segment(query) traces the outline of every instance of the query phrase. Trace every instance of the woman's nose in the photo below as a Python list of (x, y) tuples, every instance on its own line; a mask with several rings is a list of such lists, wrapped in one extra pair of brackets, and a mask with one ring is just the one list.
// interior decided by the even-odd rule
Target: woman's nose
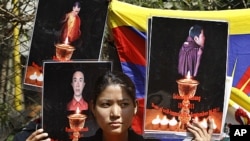
[(118, 104), (114, 104), (113, 106), (112, 104), (111, 113), (110, 111), (110, 116), (116, 117), (120, 116), (121, 110), (120, 106)]

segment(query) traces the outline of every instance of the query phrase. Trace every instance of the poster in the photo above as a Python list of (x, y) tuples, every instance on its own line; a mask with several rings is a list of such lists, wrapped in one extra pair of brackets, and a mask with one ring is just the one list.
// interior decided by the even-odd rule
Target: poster
[(144, 131), (145, 137), (154, 138), (174, 138), (174, 136), (182, 138), (186, 136), (190, 136), (186, 129), (186, 125), (194, 120), (200, 122), (205, 129), (208, 126), (207, 121), (209, 117), (214, 119), (214, 137), (218, 137), (223, 131), (223, 126), (227, 109), (228, 99), (229, 98), (225, 88), (226, 82), (228, 35), (228, 23), (224, 21), (201, 20), (195, 19), (173, 18), (152, 16), (149, 20), (148, 43), (147, 57), (148, 65), (147, 69), (145, 118), (144, 121)]
[(94, 135), (98, 127), (92, 114), (90, 108), (90, 102), (96, 79), (101, 75), (108, 71), (112, 71), (112, 62), (108, 61), (77, 61), (67, 62), (45, 61), (43, 65), (44, 65), (44, 82), (43, 86), (42, 109), (42, 127), (49, 135), (52, 140), (62, 141), (69, 140), (78, 140), (79, 138), (86, 137)]
[(102, 47), (103, 35), (106, 19), (107, 9), (109, 2), (105, 0), (58, 0), (48, 1), (40, 0), (38, 4), (36, 13), (35, 24), (31, 41), (30, 49), (25, 72), (24, 83), (25, 88), (29, 88), (34, 90), (38, 90), (42, 87), (43, 77), (43, 61), (46, 60), (63, 61), (67, 61), (85, 59), (98, 59), (100, 55), (100, 51)]

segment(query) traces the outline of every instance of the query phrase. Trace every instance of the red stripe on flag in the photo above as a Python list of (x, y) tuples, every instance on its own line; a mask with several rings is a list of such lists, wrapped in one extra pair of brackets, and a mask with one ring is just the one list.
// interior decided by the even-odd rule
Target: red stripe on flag
[(120, 26), (118, 27), (112, 29), (112, 30), (114, 38), (118, 52), (119, 57), (121, 62), (127, 62), (135, 64), (144, 65), (144, 66), (146, 65), (145, 58), (146, 51), (145, 50), (145, 39), (137, 33), (130, 27), (126, 26)]
[[(236, 86), (238, 89), (242, 89), (243, 92), (247, 94), (248, 93), (250, 93), (250, 81), (249, 83), (250, 75), (250, 67), (248, 67), (248, 68), (240, 79)], [(243, 89), (241, 88), (244, 87)]]

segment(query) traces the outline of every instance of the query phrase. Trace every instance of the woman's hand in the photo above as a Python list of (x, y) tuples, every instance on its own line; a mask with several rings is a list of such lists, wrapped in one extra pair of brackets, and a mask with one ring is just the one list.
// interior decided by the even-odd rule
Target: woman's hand
[(193, 121), (193, 124), (188, 123), (187, 126), (187, 130), (191, 132), (192, 134), (193, 132), (194, 137), (192, 141), (211, 141), (213, 130), (214, 120), (212, 118), (208, 118), (208, 129), (203, 128), (197, 121)]
[(37, 130), (30, 135), (26, 140), (27, 141), (50, 141), (50, 139), (48, 137), (48, 133), (44, 133), (43, 131), (45, 131), (43, 129), (39, 129)]

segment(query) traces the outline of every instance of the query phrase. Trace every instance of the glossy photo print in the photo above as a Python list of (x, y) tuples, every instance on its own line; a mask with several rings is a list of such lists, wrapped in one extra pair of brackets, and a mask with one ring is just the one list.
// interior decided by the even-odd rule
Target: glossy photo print
[(223, 132), (223, 125), (227, 109), (227, 96), (225, 87), (226, 81), (228, 37), (228, 22), (224, 21), (219, 21), (192, 19), (187, 19), (160, 17), (153, 16), (150, 19), (148, 42), (148, 59), (146, 97), (144, 132), (145, 132), (145, 136), (153, 137), (172, 138), (175, 134), (178, 138), (177, 134), (182, 138), (189, 135), (186, 129), (187, 123), (192, 123), (193, 120), (200, 122), (204, 128), (208, 127), (207, 119), (210, 118), (214, 119), (214, 137), (218, 137)]
[(32, 37), (25, 75), (24, 83), (27, 88), (41, 88), (43, 79), (43, 60), (52, 60), (60, 62), (76, 60), (83, 59), (98, 59), (99, 57), (102, 44), (104, 28), (106, 20), (107, 7), (109, 2), (105, 0), (54, 0), (48, 1), (40, 0), (38, 4), (37, 9), (35, 24)]
[(75, 141), (83, 137), (86, 137), (94, 135), (98, 127), (92, 114), (90, 107), (90, 103), (96, 79), (101, 75), (108, 71), (112, 71), (112, 62), (106, 61), (98, 62), (100, 61), (73, 61), (71, 62), (44, 62), (44, 83), (43, 87), (42, 108), (42, 128), (49, 134), (50, 138), (54, 141)]

